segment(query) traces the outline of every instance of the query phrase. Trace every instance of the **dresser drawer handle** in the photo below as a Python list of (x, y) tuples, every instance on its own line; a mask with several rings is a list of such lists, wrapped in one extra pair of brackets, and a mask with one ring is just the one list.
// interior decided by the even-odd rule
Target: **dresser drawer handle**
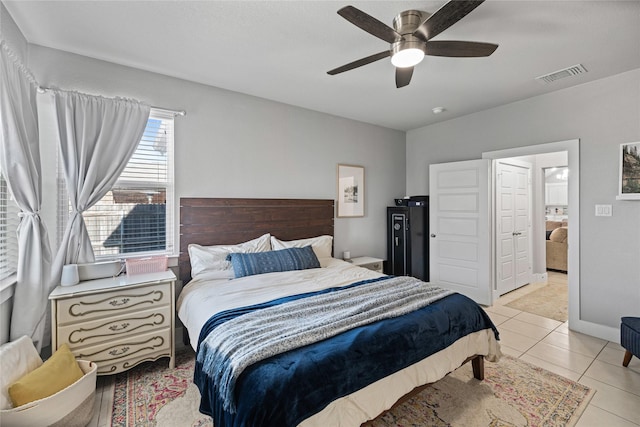
[(125, 322), (120, 325), (113, 325), (108, 328), (110, 330), (115, 332), (124, 330), (128, 328), (130, 324)]
[(124, 298), (120, 300), (120, 302), (117, 300), (113, 300), (109, 302), (109, 304), (115, 307), (125, 305), (131, 300), (128, 298)]
[(108, 352), (108, 353), (113, 356), (119, 356), (124, 354), (128, 352), (130, 348), (131, 347), (123, 347), (119, 353), (117, 349), (115, 349)]

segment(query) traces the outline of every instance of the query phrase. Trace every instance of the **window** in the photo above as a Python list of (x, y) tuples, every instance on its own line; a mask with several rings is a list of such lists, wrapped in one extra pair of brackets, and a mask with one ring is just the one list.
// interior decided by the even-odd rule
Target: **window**
[[(172, 254), (174, 250), (173, 237), (173, 215), (174, 205), (173, 172), (173, 129), (174, 115), (156, 109), (152, 109), (142, 138), (135, 152), (112, 189), (97, 203), (82, 214), (85, 222), (96, 258), (109, 258), (158, 253)], [(67, 222), (70, 209), (61, 164), (58, 168), (58, 181), (59, 195), (62, 207), (59, 224), (59, 240), (62, 235)]]
[(16, 233), (19, 222), (18, 214), (20, 210), (11, 196), (6, 182), (0, 173), (0, 281), (16, 272), (18, 254), (17, 233)]

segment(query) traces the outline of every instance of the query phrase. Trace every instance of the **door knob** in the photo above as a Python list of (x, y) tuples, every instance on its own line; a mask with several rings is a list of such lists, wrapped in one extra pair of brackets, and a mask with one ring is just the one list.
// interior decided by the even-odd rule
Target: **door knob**
[(432, 238), (435, 238), (436, 236), (436, 234), (432, 234), (434, 233), (430, 234), (431, 239)]

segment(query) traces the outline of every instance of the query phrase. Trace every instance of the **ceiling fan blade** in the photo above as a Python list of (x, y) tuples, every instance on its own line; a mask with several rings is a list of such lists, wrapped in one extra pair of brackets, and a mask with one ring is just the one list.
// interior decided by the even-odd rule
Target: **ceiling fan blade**
[(395, 31), (395, 30), (373, 17), (352, 6), (346, 6), (337, 11), (337, 13), (348, 21), (369, 33), (389, 43), (394, 43), (403, 37)]
[(406, 86), (410, 83), (413, 73), (414, 67), (410, 67), (402, 68), (396, 67), (396, 87), (399, 88)]
[(498, 45), (496, 44), (479, 42), (459, 41), (429, 41), (426, 46), (426, 55), (450, 57), (485, 57), (489, 56), (497, 49)]
[(357, 68), (390, 56), (391, 52), (387, 50), (355, 61), (350, 63), (334, 69), (327, 72), (327, 74), (332, 75), (338, 74), (347, 71)]
[(414, 31), (413, 35), (425, 41), (429, 40), (442, 32), (463, 18), (477, 7), (485, 1), (483, 0), (470, 0), (460, 1), (454, 0), (447, 3), (431, 15)]

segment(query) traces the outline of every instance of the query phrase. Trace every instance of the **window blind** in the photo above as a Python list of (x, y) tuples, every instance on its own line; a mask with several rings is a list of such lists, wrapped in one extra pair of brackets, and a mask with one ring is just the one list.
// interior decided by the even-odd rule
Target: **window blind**
[(11, 196), (6, 181), (0, 173), (0, 280), (12, 275), (16, 272), (18, 254), (17, 233), (17, 228), (19, 224), (19, 220), (18, 213), (21, 211)]
[[(146, 128), (136, 150), (114, 186), (102, 199), (83, 214), (85, 222), (96, 258), (118, 258), (158, 253), (174, 254), (173, 231), (174, 191), (173, 178), (174, 116), (159, 110), (152, 109)], [(66, 192), (61, 165), (59, 171), (59, 190), (61, 218), (58, 235), (60, 241), (70, 210), (69, 201)]]

